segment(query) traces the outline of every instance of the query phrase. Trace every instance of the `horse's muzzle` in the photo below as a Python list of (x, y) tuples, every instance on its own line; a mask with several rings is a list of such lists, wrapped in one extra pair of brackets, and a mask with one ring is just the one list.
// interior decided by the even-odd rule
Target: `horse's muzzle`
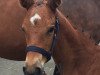
[(35, 68), (32, 72), (28, 72), (26, 67), (23, 67), (23, 69), (24, 75), (46, 75), (45, 71), (38, 67)]

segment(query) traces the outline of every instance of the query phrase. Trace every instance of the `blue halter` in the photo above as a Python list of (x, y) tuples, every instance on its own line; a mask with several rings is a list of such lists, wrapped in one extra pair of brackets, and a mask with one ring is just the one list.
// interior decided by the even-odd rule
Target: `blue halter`
[(27, 52), (32, 51), (33, 52), (37, 52), (41, 54), (47, 58), (47, 63), (51, 58), (51, 52), (50, 52), (54, 47), (56, 43), (57, 38), (57, 34), (59, 30), (59, 24), (60, 26), (59, 21), (59, 20), (60, 19), (56, 18), (55, 27), (56, 28), (54, 34), (53, 40), (50, 51), (46, 51), (45, 49), (35, 46), (30, 46), (26, 47)]

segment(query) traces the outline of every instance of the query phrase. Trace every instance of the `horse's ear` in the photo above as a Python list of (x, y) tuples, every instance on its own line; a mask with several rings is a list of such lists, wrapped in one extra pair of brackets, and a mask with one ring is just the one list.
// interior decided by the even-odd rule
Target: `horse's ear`
[(34, 3), (34, 0), (20, 0), (21, 5), (28, 10)]
[(59, 7), (62, 1), (63, 0), (48, 0), (48, 3), (50, 7), (54, 10), (58, 7)]

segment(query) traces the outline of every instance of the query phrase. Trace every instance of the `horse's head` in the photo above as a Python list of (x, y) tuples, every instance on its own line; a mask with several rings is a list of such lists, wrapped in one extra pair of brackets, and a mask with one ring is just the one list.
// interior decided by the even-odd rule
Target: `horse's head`
[(43, 74), (43, 69), (44, 63), (45, 63), (49, 60), (50, 60), (51, 55), (50, 50), (52, 46), (53, 40), (56, 34), (57, 29), (58, 29), (57, 25), (57, 21), (55, 13), (57, 7), (60, 5), (61, 1), (61, 0), (44, 0), (40, 3), (35, 3), (30, 7), (26, 16), (23, 23), (22, 27), (25, 33), (26, 37), (27, 48), (26, 49), (27, 53), (26, 58), (26, 62), (25, 60), (26, 64), (24, 70), (26, 74), (41, 75)]

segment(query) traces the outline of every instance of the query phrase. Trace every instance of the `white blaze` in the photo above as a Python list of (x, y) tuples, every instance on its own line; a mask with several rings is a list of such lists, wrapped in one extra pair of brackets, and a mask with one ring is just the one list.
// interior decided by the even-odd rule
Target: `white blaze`
[(34, 25), (35, 20), (40, 20), (41, 18), (37, 13), (32, 17), (30, 18), (30, 22)]

